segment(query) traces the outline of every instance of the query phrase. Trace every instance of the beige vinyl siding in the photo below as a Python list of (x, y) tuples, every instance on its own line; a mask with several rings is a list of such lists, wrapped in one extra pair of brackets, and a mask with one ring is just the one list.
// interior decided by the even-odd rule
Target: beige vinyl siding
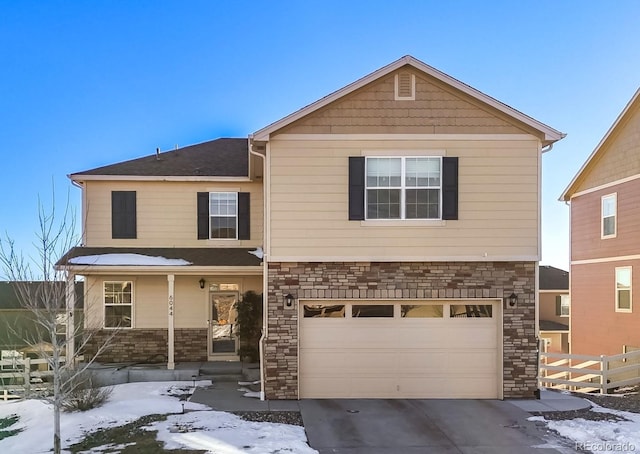
[[(120, 246), (143, 247), (205, 247), (209, 246), (230, 247), (256, 247), (262, 245), (263, 219), (263, 198), (262, 183), (251, 183), (231, 182), (227, 183), (195, 182), (86, 181), (85, 230), (86, 246), (116, 247)], [(250, 228), (250, 240), (197, 240), (197, 193), (208, 191), (251, 192), (250, 205), (251, 213)], [(111, 191), (136, 191), (137, 207), (137, 239), (112, 239), (111, 224)]]
[[(539, 142), (533, 138), (529, 140), (444, 141), (326, 140), (307, 141), (297, 140), (272, 140), (270, 147), (270, 200), (271, 258), (284, 257), (396, 257), (470, 257), (523, 256), (536, 257), (538, 253), (538, 164)], [(364, 155), (373, 149), (378, 156), (380, 148), (390, 155), (403, 156), (403, 150), (424, 150), (424, 155), (430, 155), (430, 150), (445, 151), (446, 156), (459, 156), (459, 220), (433, 223), (418, 223), (395, 221), (388, 226), (381, 222), (371, 223), (348, 220), (348, 157)]]

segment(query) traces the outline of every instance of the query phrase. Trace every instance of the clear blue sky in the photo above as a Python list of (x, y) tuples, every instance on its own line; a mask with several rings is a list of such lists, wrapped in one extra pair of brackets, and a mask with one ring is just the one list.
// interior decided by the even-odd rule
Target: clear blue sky
[(55, 185), (57, 207), (61, 208), (69, 192), (74, 206), (79, 212), (80, 189), (71, 187), (67, 174), (154, 153), (156, 146), (164, 150), (221, 137), (242, 137), (409, 53), (413, 56), (539, 120), (569, 135), (543, 157), (543, 263), (568, 269), (568, 207), (556, 200), (640, 85), (640, 1), (579, 1), (296, 1), (22, 1), (0, 0), (0, 148), (1, 152), (0, 231), (8, 233), (29, 255), (37, 226), (36, 210), (38, 195), (49, 203)]

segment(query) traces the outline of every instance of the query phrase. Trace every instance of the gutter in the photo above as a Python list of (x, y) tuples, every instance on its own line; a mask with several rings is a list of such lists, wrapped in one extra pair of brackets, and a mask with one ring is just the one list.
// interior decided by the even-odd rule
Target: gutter
[(263, 170), (262, 174), (263, 194), (263, 256), (262, 260), (263, 292), (263, 310), (262, 333), (259, 342), (260, 379), (260, 400), (264, 402), (265, 398), (264, 385), (265, 387), (264, 358), (264, 344), (267, 337), (268, 328), (267, 317), (268, 313), (267, 306), (268, 273), (267, 260), (267, 212), (268, 206), (267, 202), (266, 179), (266, 157), (263, 155), (252, 150), (253, 134), (250, 134), (248, 138), (248, 147), (249, 153), (261, 159)]

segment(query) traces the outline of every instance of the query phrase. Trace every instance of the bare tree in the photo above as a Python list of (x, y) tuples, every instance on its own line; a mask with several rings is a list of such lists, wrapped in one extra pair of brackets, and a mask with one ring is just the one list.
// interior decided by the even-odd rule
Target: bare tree
[[(22, 307), (31, 313), (37, 329), (30, 333), (21, 335), (24, 342), (37, 352), (41, 357), (46, 359), (53, 376), (53, 396), (46, 398), (53, 404), (54, 414), (54, 428), (53, 449), (56, 454), (61, 453), (60, 418), (63, 404), (82, 380), (82, 376), (101, 353), (106, 349), (117, 332), (115, 329), (97, 348), (89, 358), (85, 357), (80, 365), (77, 361), (77, 356), (82, 353), (91, 336), (91, 330), (82, 331), (82, 327), (75, 323), (74, 311), (75, 307), (67, 307), (74, 284), (66, 263), (62, 261), (65, 253), (77, 244), (76, 223), (67, 198), (65, 209), (60, 217), (56, 212), (54, 202), (48, 211), (38, 199), (38, 227), (35, 245), (37, 257), (25, 257), (23, 253), (17, 250), (14, 240), (7, 235), (4, 239), (0, 238), (0, 265), (7, 279), (13, 282), (15, 292)], [(66, 357), (67, 346), (77, 341), (73, 358)], [(60, 325), (67, 325), (66, 336), (60, 336)]]

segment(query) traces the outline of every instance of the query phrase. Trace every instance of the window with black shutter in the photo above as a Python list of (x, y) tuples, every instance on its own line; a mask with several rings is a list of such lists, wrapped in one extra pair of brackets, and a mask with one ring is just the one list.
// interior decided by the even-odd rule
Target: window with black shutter
[(198, 239), (232, 239), (245, 240), (250, 238), (250, 194), (242, 192), (198, 192), (197, 197), (197, 221)]
[(349, 157), (349, 220), (458, 220), (458, 157), (427, 156), (383, 157)]
[(111, 204), (112, 202), (112, 239), (135, 239), (137, 236), (136, 199), (136, 191), (112, 191)]

